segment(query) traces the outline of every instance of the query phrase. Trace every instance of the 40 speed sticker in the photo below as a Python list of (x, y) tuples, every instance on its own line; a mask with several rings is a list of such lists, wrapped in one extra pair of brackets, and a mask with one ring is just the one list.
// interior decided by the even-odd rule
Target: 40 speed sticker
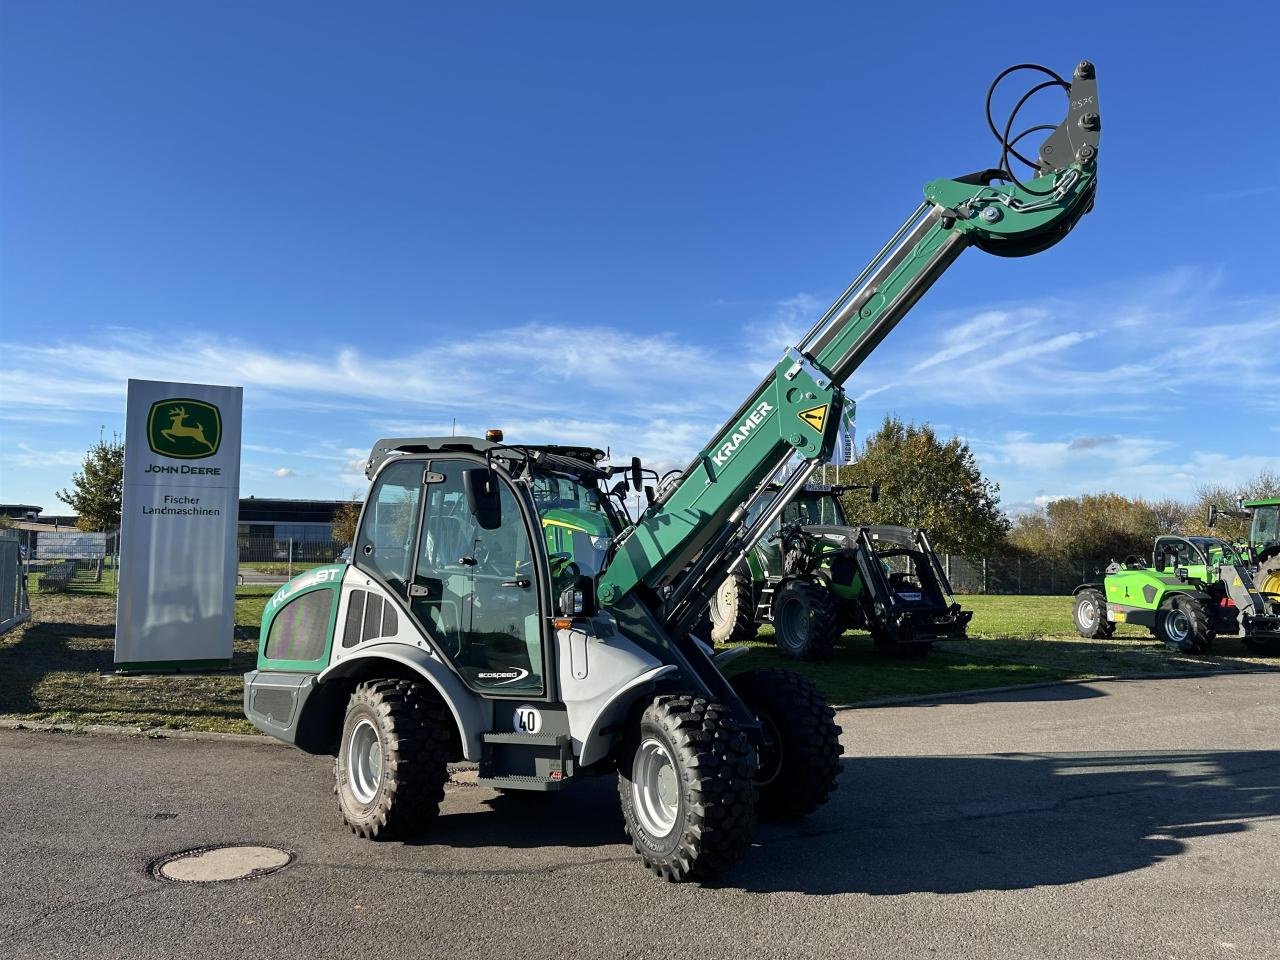
[(516, 733), (537, 734), (542, 728), (542, 718), (538, 710), (528, 705), (521, 705), (515, 709), (513, 717), (513, 728)]

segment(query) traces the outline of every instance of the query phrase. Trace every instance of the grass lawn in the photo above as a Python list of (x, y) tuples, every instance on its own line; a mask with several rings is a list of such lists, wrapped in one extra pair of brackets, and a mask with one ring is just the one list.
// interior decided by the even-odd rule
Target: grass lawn
[(78, 581), (66, 593), (39, 593), (31, 583), (32, 620), (0, 636), (0, 717), (83, 724), (107, 724), (244, 733), (255, 732), (242, 713), (242, 673), (256, 665), (259, 618), (275, 586), (239, 586), (236, 595), (236, 624), (233, 645), (233, 671), (222, 673), (142, 675), (117, 675), (113, 669), (115, 603), (112, 585)]
[[(892, 660), (878, 656), (866, 634), (850, 633), (838, 644), (834, 660), (824, 664), (797, 663), (780, 657), (769, 641), (771, 630), (765, 626), (747, 654), (732, 665), (730, 673), (761, 666), (785, 666), (810, 675), (834, 704), (1101, 675), (1174, 674), (1210, 669), (1237, 669), (1263, 665), (1280, 666), (1280, 661), (1250, 656), (1237, 639), (1218, 638), (1214, 655), (1190, 656), (1169, 652), (1141, 628), (1121, 626), (1112, 640), (1086, 640), (1073, 634), (1069, 597), (968, 596), (959, 599), (975, 613), (968, 640), (937, 645), (926, 660)], [(233, 670), (227, 673), (121, 676), (113, 671), (114, 602), (111, 584), (78, 584), (68, 593), (39, 593), (32, 587), (33, 620), (0, 637), (0, 717), (85, 724), (100, 723), (246, 733), (254, 731), (241, 714), (242, 673), (255, 665), (261, 610), (276, 587), (247, 585), (237, 588)]]

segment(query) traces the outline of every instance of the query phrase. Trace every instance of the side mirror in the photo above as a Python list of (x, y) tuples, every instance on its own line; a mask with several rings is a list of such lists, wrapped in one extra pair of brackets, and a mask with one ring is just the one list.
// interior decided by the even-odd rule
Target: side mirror
[(1177, 567), (1175, 573), (1178, 579), (1185, 582), (1189, 579), (1189, 570), (1185, 567)]
[(631, 487), (637, 492), (641, 492), (643, 487), (642, 467), (640, 457), (633, 457), (631, 461), (630, 474)]
[(481, 528), (488, 530), (498, 529), (501, 525), (501, 504), (498, 478), (492, 470), (485, 468), (475, 468), (464, 471), (463, 478), (464, 490), (469, 509)]
[(584, 575), (578, 577), (573, 585), (562, 591), (558, 599), (558, 608), (561, 616), (571, 619), (588, 617), (595, 613), (596, 609), (595, 581), (589, 576)]
[(1213, 528), (1216, 522), (1218, 515), (1218, 509), (1215, 504), (1210, 503), (1207, 509), (1207, 525), (1209, 528)]
[(871, 503), (878, 503), (880, 496), (880, 484), (877, 482), (873, 482), (870, 487), (870, 491), (869, 498)]

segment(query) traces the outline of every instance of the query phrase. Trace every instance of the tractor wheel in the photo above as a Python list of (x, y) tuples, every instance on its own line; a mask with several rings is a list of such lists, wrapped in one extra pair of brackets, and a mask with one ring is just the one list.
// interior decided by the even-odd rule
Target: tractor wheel
[(1280, 639), (1251, 637), (1246, 636), (1241, 638), (1245, 646), (1253, 653), (1263, 656), (1280, 656)]
[(1280, 596), (1280, 554), (1276, 554), (1261, 563), (1254, 578), (1256, 589), (1262, 593)]
[(826, 801), (835, 788), (843, 749), (839, 741), (841, 729), (834, 721), (834, 712), (809, 678), (788, 670), (771, 668), (748, 671), (731, 678), (732, 687), (762, 723), (762, 743), (755, 782), (757, 790), (757, 810), (762, 818), (795, 819), (812, 813)]
[(757, 629), (755, 618), (754, 586), (749, 570), (738, 569), (725, 579), (712, 598), (709, 607), (711, 626), (710, 634), (713, 644), (735, 643), (749, 641), (755, 637)]
[(1094, 588), (1082, 589), (1076, 596), (1073, 611), (1073, 619), (1079, 635), (1088, 638), (1109, 638), (1114, 634), (1115, 624), (1107, 618), (1105, 596), (1101, 590)]
[(1208, 611), (1203, 602), (1192, 598), (1176, 597), (1156, 612), (1155, 634), (1166, 646), (1184, 653), (1205, 653), (1211, 645), (1213, 637)]
[(834, 654), (834, 643), (841, 631), (838, 603), (829, 590), (808, 581), (790, 580), (783, 583), (775, 595), (773, 614), (776, 644), (780, 652), (789, 658), (801, 660), (829, 660)]
[(451, 717), (424, 684), (402, 680), (378, 680), (359, 684), (350, 697), (335, 767), (337, 797), (342, 817), (354, 833), (366, 839), (405, 837), (426, 826), (437, 815), (449, 771)]
[(635, 849), (647, 867), (664, 879), (674, 882), (710, 878), (735, 863), (751, 842), (755, 818), (755, 755), (747, 739), (730, 720), (729, 712), (719, 702), (692, 695), (658, 696), (642, 713), (628, 752), (619, 762), (619, 795), (626, 828)]

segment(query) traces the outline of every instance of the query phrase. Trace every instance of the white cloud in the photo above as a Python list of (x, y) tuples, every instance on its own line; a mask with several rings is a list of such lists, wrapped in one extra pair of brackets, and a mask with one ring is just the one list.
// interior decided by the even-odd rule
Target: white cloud
[(295, 471), (289, 468), (281, 467), (272, 471), (272, 475), (278, 478), (286, 478), (293, 477), (297, 475)]

